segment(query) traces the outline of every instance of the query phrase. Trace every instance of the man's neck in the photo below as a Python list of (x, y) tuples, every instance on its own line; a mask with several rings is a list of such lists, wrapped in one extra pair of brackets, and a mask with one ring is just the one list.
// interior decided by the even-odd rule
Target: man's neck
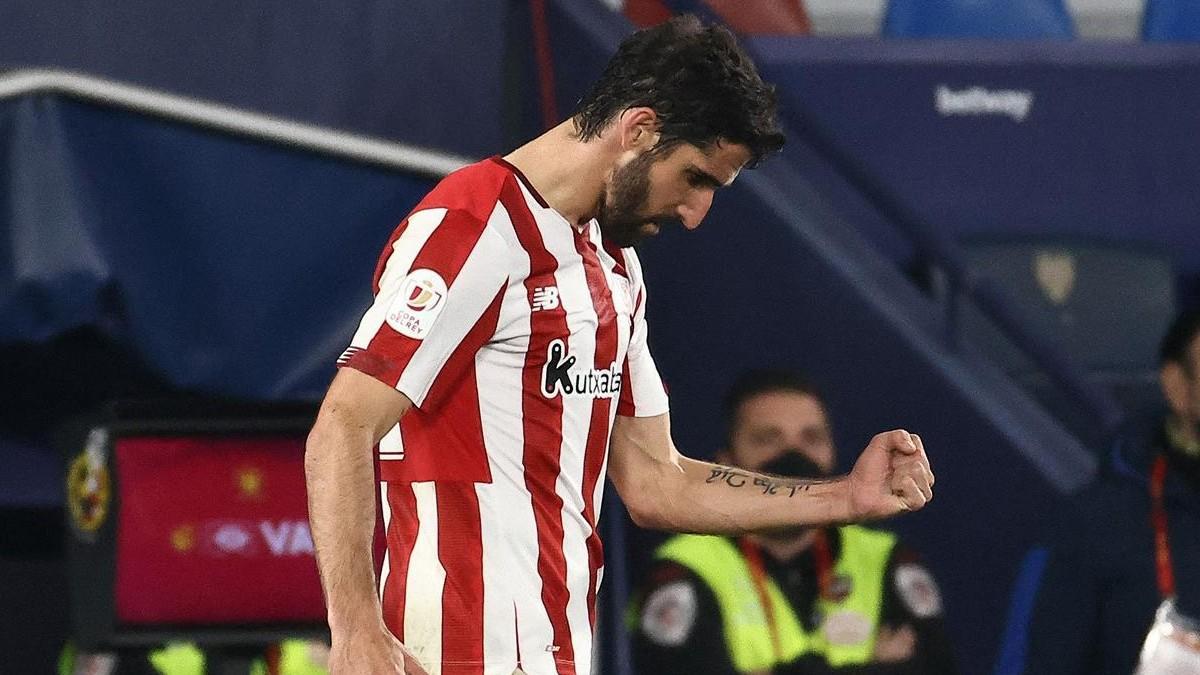
[(775, 537), (763, 535), (756, 535), (752, 536), (753, 541), (768, 555), (777, 562), (787, 562), (799, 556), (811, 548), (817, 535), (818, 530), (807, 530), (802, 533), (789, 537)]
[(504, 159), (518, 168), (551, 208), (575, 226), (580, 226), (595, 217), (613, 161), (604, 138), (584, 143), (575, 138), (573, 122), (568, 120), (510, 153)]

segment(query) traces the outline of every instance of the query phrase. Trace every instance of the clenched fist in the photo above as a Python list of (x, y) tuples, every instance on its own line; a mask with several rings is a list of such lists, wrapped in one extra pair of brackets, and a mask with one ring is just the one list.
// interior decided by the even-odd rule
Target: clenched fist
[(920, 437), (903, 430), (894, 430), (876, 435), (861, 454), (849, 476), (849, 513), (854, 521), (885, 518), (901, 512), (918, 510), (931, 500), (934, 477)]

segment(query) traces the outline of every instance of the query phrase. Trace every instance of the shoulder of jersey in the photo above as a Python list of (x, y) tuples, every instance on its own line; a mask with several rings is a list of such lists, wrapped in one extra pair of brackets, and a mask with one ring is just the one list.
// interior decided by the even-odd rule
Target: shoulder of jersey
[(486, 221), (494, 209), (506, 181), (515, 180), (515, 176), (505, 167), (491, 159), (486, 159), (456, 170), (441, 180), (426, 196), (414, 211), (433, 208), (443, 208), (467, 212), (482, 221)]

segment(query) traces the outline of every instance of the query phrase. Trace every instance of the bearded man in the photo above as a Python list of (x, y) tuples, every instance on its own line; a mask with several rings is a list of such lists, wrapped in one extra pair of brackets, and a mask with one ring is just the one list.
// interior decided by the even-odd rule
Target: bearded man
[[(775, 97), (729, 32), (685, 16), (628, 37), (571, 118), (502, 158), (496, 156), (453, 173), (430, 192), (395, 231), (375, 269), (375, 299), (342, 357), (307, 444), (306, 468), (311, 526), (328, 609), (332, 674), (423, 673), (509, 675), (518, 667), (530, 675), (583, 675), (589, 672), (603, 555), (597, 527), (604, 476), (610, 477), (637, 523), (660, 528), (701, 532), (734, 532), (875, 518), (922, 507), (930, 499), (933, 480), (920, 438), (901, 429), (879, 435), (868, 445), (851, 474), (841, 479), (782, 481), (683, 457), (671, 441), (667, 396), (648, 346), (643, 272), (631, 245), (673, 223), (698, 228), (719, 189), (784, 142), (776, 118)], [(371, 552), (377, 504), (386, 530), (387, 551), (377, 580)]]

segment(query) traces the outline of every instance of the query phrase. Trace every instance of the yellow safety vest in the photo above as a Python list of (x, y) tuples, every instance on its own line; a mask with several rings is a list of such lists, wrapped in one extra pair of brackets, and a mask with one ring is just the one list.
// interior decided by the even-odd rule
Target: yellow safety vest
[(856, 526), (838, 527), (841, 537), (841, 551), (834, 568), (835, 575), (848, 578), (851, 584), (848, 595), (837, 603), (820, 597), (816, 604), (824, 622), (814, 631), (808, 633), (773, 579), (766, 579), (766, 593), (772, 606), (779, 642), (778, 659), (771, 635), (767, 615), (756, 591), (752, 573), (741, 552), (727, 538), (696, 535), (678, 535), (665, 542), (655, 554), (658, 559), (674, 561), (692, 570), (713, 591), (721, 611), (727, 645), (734, 667), (740, 672), (762, 671), (791, 662), (806, 654), (818, 654), (833, 667), (863, 664), (871, 662), (879, 622), (887, 564), (896, 541), (894, 535)]
[[(205, 671), (204, 653), (193, 643), (172, 643), (150, 653), (148, 658), (156, 670), (165, 675), (203, 675)], [(280, 675), (327, 675), (327, 670), (313, 663), (308, 654), (308, 643), (303, 640), (286, 640), (280, 644)], [(69, 675), (74, 670), (75, 648), (69, 643), (64, 649), (59, 662), (59, 675)], [(251, 675), (266, 675), (266, 662), (257, 659), (252, 666)]]

